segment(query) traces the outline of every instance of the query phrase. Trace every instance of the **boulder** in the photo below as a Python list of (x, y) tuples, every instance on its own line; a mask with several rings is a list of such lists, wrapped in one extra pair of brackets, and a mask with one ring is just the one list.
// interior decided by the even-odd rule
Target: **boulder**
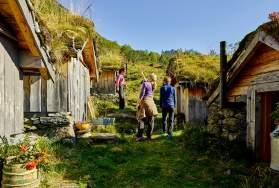
[(233, 110), (229, 109), (224, 109), (223, 112), (225, 118), (233, 117), (235, 113), (234, 112)]

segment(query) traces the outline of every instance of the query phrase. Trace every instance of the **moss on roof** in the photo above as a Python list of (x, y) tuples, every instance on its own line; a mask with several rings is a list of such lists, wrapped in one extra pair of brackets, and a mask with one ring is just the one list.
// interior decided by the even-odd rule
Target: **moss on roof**
[(168, 67), (168, 71), (170, 71), (175, 75), (178, 80), (189, 80), (193, 82), (205, 83), (209, 83), (213, 81), (218, 77), (219, 67), (219, 57), (216, 55), (205, 55), (197, 53), (183, 53), (177, 55), (171, 59), (169, 64)]
[(93, 39), (95, 36), (95, 29), (94, 24), (91, 20), (73, 13), (68, 10), (61, 5), (59, 3), (57, 0), (32, 0), (34, 8), (36, 14), (39, 19), (39, 23), (42, 29), (43, 35), (44, 37), (42, 41), (50, 47), (50, 53), (51, 57), (54, 62), (64, 62), (70, 58), (76, 55), (76, 53), (73, 48), (73, 37), (74, 39), (76, 48), (80, 49), (85, 41), (88, 39)]
[(257, 32), (263, 31), (267, 33), (267, 34), (271, 36), (275, 39), (279, 41), (279, 20), (277, 21), (273, 21), (265, 23), (261, 25), (254, 31), (246, 35), (239, 44), (239, 46), (235, 53), (233, 55), (231, 59), (228, 63), (229, 68), (235, 62), (239, 56), (243, 51), (244, 50), (248, 47), (250, 43), (253, 39)]

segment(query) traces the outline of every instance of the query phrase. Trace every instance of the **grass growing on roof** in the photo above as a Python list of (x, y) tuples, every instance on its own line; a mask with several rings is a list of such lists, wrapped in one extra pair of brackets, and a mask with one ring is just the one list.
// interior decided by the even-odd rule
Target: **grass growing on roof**
[(205, 55), (197, 53), (187, 52), (183, 52), (185, 53), (180, 53), (175, 56), (171, 59), (169, 64), (168, 69), (172, 72), (177, 76), (178, 80), (188, 79), (194, 82), (198, 82), (209, 83), (213, 81), (218, 77), (219, 69), (219, 57), (216, 55)]
[(73, 13), (66, 9), (55, 0), (32, 0), (34, 7), (34, 9), (39, 18), (39, 23), (42, 29), (44, 38), (44, 42), (51, 48), (51, 56), (55, 62), (62, 62), (75, 54), (72, 43), (72, 39), (74, 36), (75, 40), (76, 48), (81, 48), (84, 42), (88, 39), (93, 39), (95, 35), (95, 30), (94, 23), (90, 20), (86, 18)]

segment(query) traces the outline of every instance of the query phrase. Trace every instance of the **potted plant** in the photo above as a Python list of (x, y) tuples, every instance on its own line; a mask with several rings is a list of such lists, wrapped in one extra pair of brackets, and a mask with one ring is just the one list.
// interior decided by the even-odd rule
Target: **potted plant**
[(5, 137), (0, 137), (0, 157), (3, 164), (2, 177), (2, 187), (38, 187), (40, 183), (40, 180), (38, 168), (44, 166), (48, 155), (48, 150), (46, 146), (40, 141), (33, 145), (31, 145), (29, 140), (25, 139), (20, 143), (13, 145), (9, 144)]

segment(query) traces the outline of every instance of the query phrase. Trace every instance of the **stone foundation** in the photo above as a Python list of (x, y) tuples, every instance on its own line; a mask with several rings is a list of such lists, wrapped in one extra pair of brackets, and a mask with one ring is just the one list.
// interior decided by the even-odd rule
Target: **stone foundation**
[(245, 141), (246, 137), (246, 126), (247, 128), (246, 119), (246, 106), (242, 104), (238, 105), (234, 105), (233, 107), (229, 107), (222, 109), (220, 108), (219, 104), (215, 103), (212, 103), (208, 110), (208, 122), (207, 128), (209, 132), (216, 135), (217, 136), (225, 138), (231, 141), (236, 140), (241, 140)]
[(59, 139), (57, 140), (70, 139), (74, 139), (75, 137), (74, 126), (74, 122), (72, 116), (71, 117), (69, 113), (51, 113), (47, 114), (43, 114), (45, 115), (37, 114), (33, 114), (30, 118), (26, 117), (24, 126), (26, 134), (27, 133), (34, 133), (41, 136), (46, 136), (50, 138)]

